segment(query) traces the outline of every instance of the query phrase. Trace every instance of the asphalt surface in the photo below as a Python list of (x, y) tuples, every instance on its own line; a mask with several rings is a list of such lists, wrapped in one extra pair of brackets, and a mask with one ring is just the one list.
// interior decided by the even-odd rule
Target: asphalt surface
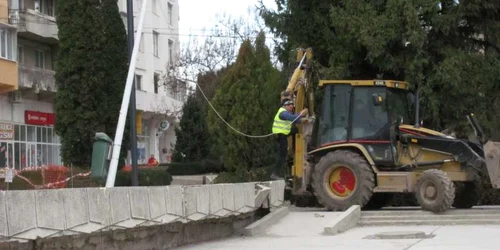
[[(451, 250), (500, 249), (500, 225), (477, 225), (443, 226), (394, 226), (372, 227), (357, 227), (335, 236), (323, 235), (323, 229), (335, 216), (339, 216), (339, 212), (329, 212), (319, 209), (291, 209), (290, 213), (276, 224), (268, 228), (263, 236), (245, 237), (241, 236), (189, 245), (175, 248), (181, 250), (185, 249), (196, 250), (206, 249), (229, 250), (240, 250), (247, 249), (251, 250), (262, 249), (292, 250), (299, 249), (309, 250), (314, 249), (341, 249), (346, 250), (353, 249), (414, 250), (423, 250), (436, 249)], [(477, 212), (472, 208), (471, 213)]]

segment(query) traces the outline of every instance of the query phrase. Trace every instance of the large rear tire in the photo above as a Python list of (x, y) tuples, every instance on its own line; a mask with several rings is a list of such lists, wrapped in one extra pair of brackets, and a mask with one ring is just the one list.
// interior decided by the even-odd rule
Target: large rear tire
[(454, 201), (455, 195), (455, 188), (453, 183), (446, 173), (440, 170), (436, 169), (431, 169), (424, 171), (417, 183), (416, 188), (415, 194), (418, 202), (424, 211), (425, 210), (430, 211), (436, 213), (440, 213), (445, 211), (451, 207)]
[(373, 194), (373, 190), (375, 186), (375, 177), (373, 172), (366, 160), (360, 154), (347, 150), (337, 150), (324, 155), (314, 169), (312, 186), (319, 203), (329, 210), (338, 211), (343, 211), (354, 205), (358, 205), (362, 207), (367, 204)]

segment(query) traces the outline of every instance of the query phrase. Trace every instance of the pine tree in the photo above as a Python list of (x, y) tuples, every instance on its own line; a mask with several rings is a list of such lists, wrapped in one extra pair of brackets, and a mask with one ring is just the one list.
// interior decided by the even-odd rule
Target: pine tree
[[(279, 107), (280, 81), (279, 71), (273, 67), (270, 61), (269, 49), (265, 45), (265, 34), (260, 33), (253, 47), (249, 40), (242, 42), (236, 62), (223, 74), (220, 84), (212, 101), (217, 111), (231, 126), (244, 133), (251, 135), (265, 135), (271, 132), (274, 115)], [(227, 126), (213, 111), (209, 110), (208, 120), (210, 132), (214, 137), (215, 151), (219, 153), (226, 168), (244, 177), (257, 168), (270, 166), (275, 163), (277, 145), (274, 137), (260, 138), (251, 138), (238, 134)]]
[(208, 145), (209, 136), (205, 112), (202, 109), (200, 104), (194, 95), (190, 95), (183, 107), (182, 112), (183, 114), (180, 121), (179, 126), (175, 128), (176, 138), (177, 136), (174, 152), (172, 158), (173, 162), (193, 162), (206, 159), (209, 152), (209, 143)]

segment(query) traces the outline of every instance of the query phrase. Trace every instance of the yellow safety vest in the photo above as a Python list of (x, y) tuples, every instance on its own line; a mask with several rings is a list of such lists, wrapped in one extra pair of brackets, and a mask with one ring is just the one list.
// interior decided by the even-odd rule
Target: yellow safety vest
[(275, 134), (283, 134), (287, 135), (290, 133), (291, 129), (292, 122), (291, 121), (283, 120), (280, 119), (279, 116), (281, 112), (286, 111), (282, 106), (278, 111), (276, 115), (275, 115), (272, 131)]

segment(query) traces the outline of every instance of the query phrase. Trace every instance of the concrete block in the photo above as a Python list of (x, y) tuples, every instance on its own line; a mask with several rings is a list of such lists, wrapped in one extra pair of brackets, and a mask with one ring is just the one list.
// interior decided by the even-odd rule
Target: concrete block
[(149, 197), (150, 211), (150, 215), (151, 219), (157, 221), (161, 221), (160, 217), (166, 214), (167, 213), (166, 200), (166, 194), (165, 196), (166, 187), (151, 187), (148, 189)]
[(223, 190), (221, 185), (206, 185), (206, 186), (209, 190), (210, 199), (209, 202), (210, 209), (209, 210), (209, 215), (212, 217), (224, 216), (228, 214), (228, 212), (223, 209)]
[(220, 186), (222, 190), (223, 204), (223, 208), (226, 214), (232, 213), (236, 211), (235, 206), (235, 198), (234, 185), (232, 184), (218, 184), (218, 186)]
[(255, 198), (255, 202), (254, 204), (255, 208), (264, 207), (262, 208), (267, 208), (268, 206), (265, 201), (269, 199), (269, 196), (271, 192), (271, 188), (262, 184), (258, 183), (256, 183), (255, 186), (256, 191)]
[(35, 191), (31, 190), (23, 190), (21, 191), (10, 191), (6, 192), (7, 210), (8, 226), (8, 230), (9, 236), (14, 236), (32, 229), (36, 228), (36, 208)]
[(74, 189), (64, 189), (60, 190), (61, 195), (64, 203), (65, 219), (66, 222), (65, 229), (71, 229), (78, 226), (83, 225), (89, 222), (89, 204), (88, 200), (87, 189), (83, 188), (78, 188)]
[(35, 190), (36, 200), (37, 226), (41, 228), (57, 230), (64, 230), (65, 226), (65, 219), (64, 200), (60, 190), (55, 189), (55, 190)]
[(6, 192), (0, 190), (0, 238), (2, 238), (1, 236), (8, 236), (7, 212), (6, 207), (7, 209)]
[(209, 189), (204, 186), (185, 186), (184, 189), (185, 213), (185, 217), (190, 220), (199, 220), (203, 219), (209, 215), (210, 207), (210, 198)]
[(149, 220), (150, 218), (149, 209), (150, 211), (150, 203), (148, 198), (149, 196), (148, 188), (146, 187), (128, 187), (129, 191), (130, 199), (131, 213), (131, 217), (135, 219)]
[(284, 217), (289, 214), (289, 208), (287, 207), (281, 207), (276, 210), (271, 212), (265, 216), (261, 219), (245, 227), (244, 231), (244, 235), (249, 236), (260, 235), (264, 234), (266, 229), (275, 224)]
[(273, 207), (277, 207), (282, 205), (284, 200), (285, 183), (282, 179), (278, 181), (273, 181), (263, 183), (267, 185), (271, 188), (270, 201), (270, 205)]
[(131, 214), (131, 207), (130, 200), (129, 191), (128, 187), (115, 187), (113, 188), (109, 188), (108, 193), (110, 202), (111, 214), (111, 224), (118, 225), (126, 227), (131, 227), (131, 225), (127, 223), (132, 219)]
[(235, 211), (239, 213), (244, 212), (242, 211), (245, 206), (245, 189), (244, 185), (238, 183), (236, 184), (232, 184), (234, 189), (234, 197)]
[(110, 189), (102, 188), (87, 188), (89, 213), (89, 220), (94, 223), (102, 227), (110, 226), (111, 222), (111, 213), (109, 193), (108, 193)]
[(361, 210), (359, 205), (354, 205), (340, 215), (336, 217), (335, 218), (330, 224), (331, 225), (324, 228), (324, 233), (328, 235), (335, 235), (339, 233), (345, 232), (351, 228), (355, 227), (360, 219), (361, 215)]
[(254, 210), (255, 208), (255, 197), (256, 191), (255, 184), (257, 183), (251, 182), (247, 182), (249, 183), (244, 183), (238, 184), (243, 186), (244, 198), (244, 205), (243, 209), (240, 210), (240, 212), (249, 212)]
[(183, 217), (184, 215), (184, 191), (183, 187), (179, 186), (170, 186), (166, 188), (165, 192), (166, 200), (167, 214), (173, 215), (179, 217)]

